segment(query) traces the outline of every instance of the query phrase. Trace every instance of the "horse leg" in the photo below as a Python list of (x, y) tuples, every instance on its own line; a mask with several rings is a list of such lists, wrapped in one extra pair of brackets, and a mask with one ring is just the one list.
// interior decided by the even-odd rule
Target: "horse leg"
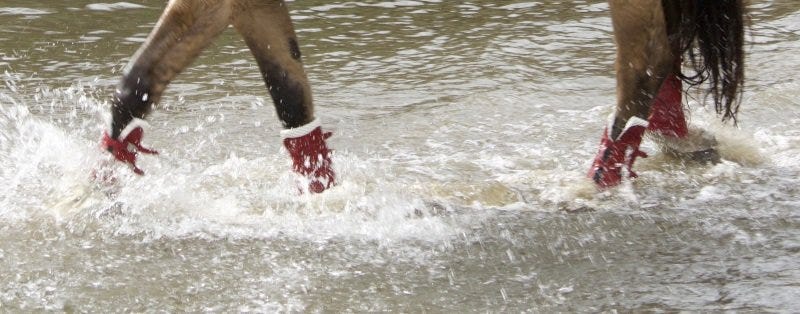
[(670, 70), (650, 108), (649, 125), (648, 130), (651, 134), (656, 133), (666, 137), (683, 138), (687, 137), (688, 129), (682, 105), (682, 82), (678, 76), (681, 72), (681, 50), (679, 37), (681, 18), (680, 5), (678, 1), (662, 1), (663, 11), (667, 35), (670, 40), (670, 49), (675, 59)]
[(663, 1), (665, 19), (667, 24), (667, 33), (670, 39), (670, 47), (676, 59), (669, 74), (664, 81), (650, 109), (648, 132), (650, 138), (660, 145), (661, 151), (679, 156), (687, 156), (694, 160), (718, 162), (720, 157), (715, 148), (717, 144), (714, 137), (700, 128), (689, 128), (684, 112), (682, 102), (682, 81), (678, 76), (681, 72), (681, 55), (680, 30), (682, 14), (680, 4), (676, 1)]
[(233, 25), (243, 37), (255, 58), (273, 101), (279, 118), (285, 129), (281, 133), (282, 140), (293, 161), (293, 170), (308, 180), (308, 190), (313, 193), (319, 193), (335, 184), (335, 175), (332, 169), (331, 151), (326, 144), (326, 139), (331, 136), (331, 132), (323, 133), (319, 119), (314, 118), (312, 96), (310, 86), (304, 71), (297, 39), (286, 5), (283, 1), (269, 1), (241, 0), (236, 2), (233, 17)]
[(135, 165), (137, 153), (157, 153), (141, 146), (140, 142), (143, 134), (144, 119), (153, 105), (158, 102), (162, 93), (171, 79), (184, 69), (230, 22), (230, 7), (227, 0), (214, 1), (171, 0), (168, 4), (154, 29), (126, 67), (120, 83), (112, 100), (112, 119), (110, 129), (103, 134), (102, 144), (116, 159), (128, 163), (136, 173), (140, 175), (144, 172)]
[(605, 129), (598, 153), (590, 170), (589, 177), (600, 187), (604, 188), (614, 186), (621, 182), (623, 166), (632, 178), (637, 175), (630, 169), (637, 157), (647, 157), (638, 149), (644, 133), (648, 126), (650, 107), (663, 82), (671, 70), (675, 59), (670, 48), (661, 0), (609, 0), (615, 39), (617, 46), (616, 68), (617, 76), (617, 107), (611, 118), (610, 125)]

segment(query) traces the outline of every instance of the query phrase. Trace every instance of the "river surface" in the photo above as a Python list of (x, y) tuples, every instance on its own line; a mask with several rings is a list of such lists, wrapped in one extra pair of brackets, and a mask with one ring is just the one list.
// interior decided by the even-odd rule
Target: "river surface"
[(642, 145), (651, 156), (636, 163), (639, 178), (599, 193), (585, 177), (614, 101), (614, 49), (607, 3), (600, 1), (365, 1), (306, 0), (289, 2), (315, 98), (317, 115), (333, 133), (334, 163), (341, 184), (322, 195), (297, 195), (287, 153), (281, 149), (278, 120), (252, 56), (234, 30), (228, 30), (170, 85), (145, 134), (144, 143), (163, 154), (140, 157), (146, 177), (134, 176), (122, 166), (113, 194), (95, 187), (88, 180), (92, 167), (107, 156), (97, 147), (108, 113), (108, 101), (124, 66), (157, 20), (165, 1), (118, 2), (2, 0), (0, 8), (0, 312), (467, 312), (762, 311), (789, 312), (800, 310), (800, 58), (800, 11), (795, 0), (753, 1), (747, 38), (747, 79), (738, 128), (720, 123), (696, 92), (689, 103), (692, 124), (715, 133), (720, 143), (721, 163), (703, 164), (662, 154), (651, 140)]

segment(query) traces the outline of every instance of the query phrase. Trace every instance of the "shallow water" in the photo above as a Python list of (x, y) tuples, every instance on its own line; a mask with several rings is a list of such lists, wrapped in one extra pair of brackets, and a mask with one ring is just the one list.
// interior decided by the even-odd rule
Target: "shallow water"
[(248, 49), (232, 30), (227, 32), (169, 87), (161, 105), (150, 118), (145, 143), (163, 153), (140, 161), (148, 176), (136, 177), (121, 169), (120, 185), (112, 197), (88, 184), (88, 170), (105, 157), (97, 147), (111, 93), (123, 67), (157, 20), (164, 1), (101, 3), (83, 0), (38, 2), (6, 0), (0, 4), (0, 55), (0, 162), (0, 311), (154, 312), (158, 311), (359, 312), (454, 312), (714, 310), (792, 311), (800, 307), (800, 195), (799, 65), (800, 10), (793, 1), (765, 1), (752, 6), (746, 89), (738, 128), (720, 124), (709, 110), (692, 100), (691, 122), (712, 131), (721, 142), (722, 163), (713, 166), (662, 155), (651, 141), (643, 145), (651, 157), (636, 164), (640, 178), (607, 192), (597, 192), (584, 177), (614, 100), (613, 45), (607, 7), (603, 1), (573, 1), (569, 4), (526, 1), (296, 1), (290, 3), (320, 119), (336, 134), (331, 140), (341, 185), (320, 196), (297, 196), (278, 134), (281, 128)]

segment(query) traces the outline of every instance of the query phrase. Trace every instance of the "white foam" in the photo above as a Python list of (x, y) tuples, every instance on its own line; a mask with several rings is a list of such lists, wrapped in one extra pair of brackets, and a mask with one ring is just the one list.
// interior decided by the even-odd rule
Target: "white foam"
[[(320, 195), (298, 195), (289, 164), (289, 157), (279, 150), (273, 155), (251, 159), (239, 157), (233, 153), (217, 163), (207, 164), (182, 159), (178, 151), (167, 157), (140, 155), (140, 163), (149, 173), (142, 177), (131, 174), (129, 169), (119, 163), (112, 163), (118, 183), (110, 196), (96, 189), (89, 179), (89, 171), (107, 156), (97, 146), (95, 137), (85, 138), (82, 132), (68, 133), (53, 124), (40, 120), (21, 105), (4, 105), (0, 122), (5, 134), (0, 139), (2, 163), (10, 165), (2, 171), (3, 195), (15, 195), (2, 200), (1, 217), (23, 219), (46, 215), (73, 225), (86, 225), (102, 216), (106, 235), (136, 235), (148, 239), (196, 237), (223, 237), (246, 238), (292, 237), (312, 241), (326, 241), (330, 239), (355, 239), (389, 243), (408, 240), (443, 241), (459, 231), (459, 227), (451, 224), (443, 217), (432, 215), (422, 196), (410, 193), (402, 183), (394, 183), (374, 174), (386, 171), (370, 166), (381, 164), (342, 152), (335, 155), (334, 166), (340, 178), (339, 185)], [(155, 147), (159, 146), (157, 142), (149, 141)], [(88, 105), (100, 107), (96, 102)]]

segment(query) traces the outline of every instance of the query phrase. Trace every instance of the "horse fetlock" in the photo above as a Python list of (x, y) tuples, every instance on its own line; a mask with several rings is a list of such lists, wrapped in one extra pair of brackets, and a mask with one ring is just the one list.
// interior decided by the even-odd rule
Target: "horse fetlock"
[(270, 62), (265, 62), (263, 67), (264, 77), (280, 120), (286, 128), (296, 128), (308, 123), (311, 119), (311, 103), (307, 86), (303, 84), (302, 75), (288, 70), (284, 67), (276, 63)]
[(115, 99), (118, 106), (134, 109), (142, 108), (146, 108), (152, 101), (152, 95), (149, 88), (136, 86), (132, 88), (128, 87), (122, 87), (116, 91), (115, 95)]
[[(142, 71), (134, 70), (126, 74), (122, 79), (115, 93), (113, 100), (113, 106), (114, 124), (116, 128), (121, 128), (128, 124), (133, 118), (144, 118), (149, 111), (151, 106), (156, 100), (158, 96), (154, 91), (153, 85), (148, 75), (143, 74)], [(119, 134), (111, 134), (116, 136)]]

